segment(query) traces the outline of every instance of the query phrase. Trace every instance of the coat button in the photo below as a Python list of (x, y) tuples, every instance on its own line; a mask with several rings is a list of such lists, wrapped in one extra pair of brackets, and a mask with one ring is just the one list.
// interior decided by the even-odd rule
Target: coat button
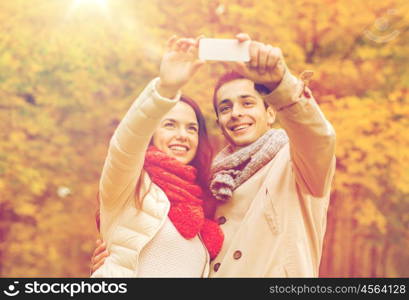
[(217, 264), (214, 264), (213, 268), (215, 272), (217, 272), (220, 266), (220, 263), (215, 263)]
[(236, 259), (237, 260), (241, 258), (242, 254), (242, 252), (238, 250), (236, 250), (233, 255), (234, 259)]
[(223, 216), (222, 216), (218, 218), (218, 224), (221, 225), (225, 223), (226, 222), (226, 218)]

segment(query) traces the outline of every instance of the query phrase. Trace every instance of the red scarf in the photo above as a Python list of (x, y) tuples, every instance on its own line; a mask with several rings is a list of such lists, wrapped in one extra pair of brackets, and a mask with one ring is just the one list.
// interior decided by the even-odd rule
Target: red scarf
[(170, 209), (168, 215), (169, 218), (182, 236), (187, 239), (191, 239), (199, 233), (210, 255), (211, 259), (214, 259), (220, 251), (224, 238), (223, 232), (217, 223), (209, 219), (205, 218), (203, 207), (203, 193), (201, 188), (196, 182), (197, 171), (195, 167), (183, 164), (175, 159), (162, 152), (154, 146), (150, 146), (146, 152), (144, 168), (148, 173), (152, 181), (164, 191), (170, 202)]

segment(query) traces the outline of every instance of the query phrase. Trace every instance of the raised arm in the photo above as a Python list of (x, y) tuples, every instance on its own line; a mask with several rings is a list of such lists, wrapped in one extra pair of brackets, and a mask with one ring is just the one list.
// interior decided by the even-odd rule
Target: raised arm
[(152, 81), (148, 85), (134, 102), (117, 128), (110, 141), (108, 152), (103, 169), (99, 185), (101, 205), (108, 210), (124, 202), (134, 189), (140, 176), (144, 161), (145, 153), (151, 138), (161, 120), (172, 107), (176, 104), (180, 97), (180, 90), (204, 62), (197, 59), (197, 50), (198, 40), (173, 37), (168, 41), (167, 50), (162, 59), (160, 70), (160, 76)]
[(310, 90), (306, 87), (302, 81), (294, 76), (287, 70), (286, 74), (278, 87), (265, 98), (268, 103), (274, 107), (277, 112), (277, 116), (282, 126), (286, 131), (290, 140), (290, 151), (297, 182), (311, 194), (317, 197), (322, 197), (327, 193), (335, 168), (335, 132), (332, 126), (325, 117), (314, 99)]
[(176, 103), (180, 96), (179, 92), (174, 99), (168, 99), (160, 96), (155, 87), (159, 82), (159, 77), (149, 83), (140, 96), (136, 99), (115, 131), (110, 141), (108, 152), (103, 169), (100, 181), (100, 198), (105, 208), (109, 208), (124, 201), (134, 188), (139, 177), (143, 166), (145, 153), (151, 138), (161, 119)]
[[(290, 140), (291, 157), (297, 183), (307, 192), (316, 197), (320, 197), (328, 192), (335, 167), (335, 131), (323, 114), (305, 83), (301, 80), (292, 75), (285, 62), (280, 48), (258, 42), (252, 41), (250, 45), (250, 53), (251, 59), (249, 64), (236, 63), (237, 71), (257, 83), (265, 86), (272, 92), (265, 96), (265, 101), (274, 108), (281, 125), (286, 131)], [(235, 37), (240, 41), (250, 40), (248, 34), (240, 34)]]

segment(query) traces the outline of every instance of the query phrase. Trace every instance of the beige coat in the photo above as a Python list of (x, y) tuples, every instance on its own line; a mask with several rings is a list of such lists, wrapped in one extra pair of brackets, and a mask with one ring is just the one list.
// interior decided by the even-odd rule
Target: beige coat
[(216, 216), (226, 237), (222, 250), (211, 265), (211, 277), (316, 277), (318, 274), (330, 195), (330, 188), (335, 168), (335, 134), (333, 128), (325, 118), (308, 89), (303, 82), (287, 72), (280, 86), (266, 97), (266, 101), (275, 108), (280, 122), (290, 138), (290, 143), (283, 147), (270, 162), (234, 191), (232, 199), (226, 204), (219, 206), (216, 212)]
[[(100, 231), (103, 239), (107, 244), (107, 248), (110, 253), (101, 267), (93, 273), (91, 277), (137, 277), (138, 259), (142, 250), (147, 244), (158, 232), (166, 221), (170, 205), (169, 201), (165, 193), (156, 185), (152, 182), (143, 168), (145, 153), (152, 136), (162, 118), (179, 100), (180, 94), (173, 99), (168, 99), (160, 96), (155, 89), (156, 79), (149, 84), (133, 104), (111, 138), (108, 153), (102, 173), (99, 188), (101, 205), (100, 209), (101, 225)], [(206, 264), (202, 276), (207, 277), (209, 270), (209, 256), (206, 250)]]

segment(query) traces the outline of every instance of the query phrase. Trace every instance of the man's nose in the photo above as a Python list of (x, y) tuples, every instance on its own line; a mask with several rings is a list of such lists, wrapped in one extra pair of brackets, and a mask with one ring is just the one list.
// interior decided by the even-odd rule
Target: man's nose
[(232, 117), (236, 118), (239, 117), (243, 116), (243, 112), (242, 108), (238, 105), (234, 105), (232, 108)]

